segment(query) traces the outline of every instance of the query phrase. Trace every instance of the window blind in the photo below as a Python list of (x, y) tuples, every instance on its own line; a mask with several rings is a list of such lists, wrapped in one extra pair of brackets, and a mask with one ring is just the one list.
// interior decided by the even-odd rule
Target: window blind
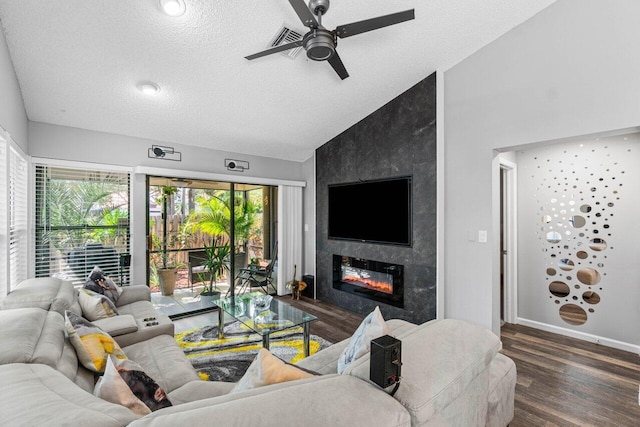
[(10, 289), (12, 289), (19, 283), (28, 278), (28, 250), (29, 246), (28, 213), (28, 163), (25, 157), (14, 147), (10, 145), (9, 154), (9, 169), (8, 192), (9, 220), (8, 244), (10, 280), (9, 279)]
[(130, 253), (129, 208), (130, 192), (129, 173), (100, 170), (79, 169), (56, 167), (36, 163), (35, 168), (35, 271), (36, 277), (56, 276), (69, 280), (78, 285), (83, 284), (94, 266), (98, 266), (117, 283), (129, 284), (130, 268), (124, 258)]
[(9, 178), (9, 174), (7, 150), (7, 140), (0, 135), (0, 297), (6, 296), (9, 290), (8, 261), (8, 229), (9, 231), (7, 216), (8, 198), (7, 183)]

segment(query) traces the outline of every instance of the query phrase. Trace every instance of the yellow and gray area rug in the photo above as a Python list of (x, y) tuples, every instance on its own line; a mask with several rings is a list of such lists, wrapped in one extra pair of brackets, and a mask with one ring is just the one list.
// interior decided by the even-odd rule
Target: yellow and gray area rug
[[(218, 326), (206, 326), (182, 332), (175, 335), (176, 340), (203, 380), (235, 382), (242, 377), (262, 346), (262, 338), (238, 321), (224, 325), (224, 339), (218, 339)], [(270, 338), (270, 351), (284, 361), (294, 363), (304, 357), (303, 346), (303, 327), (297, 327), (273, 333)], [(310, 338), (310, 354), (314, 354), (318, 351), (332, 345), (327, 340), (312, 334)]]

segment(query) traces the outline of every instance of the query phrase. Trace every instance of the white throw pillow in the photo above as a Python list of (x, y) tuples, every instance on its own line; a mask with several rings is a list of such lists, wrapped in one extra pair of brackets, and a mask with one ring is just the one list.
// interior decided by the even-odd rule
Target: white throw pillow
[(148, 376), (138, 364), (128, 359), (121, 360), (110, 355), (108, 359), (104, 374), (97, 382), (94, 389), (94, 395), (103, 399), (126, 407), (136, 414), (143, 416), (161, 408), (172, 406), (164, 390), (152, 378)]
[(370, 344), (371, 340), (375, 339), (388, 334), (388, 328), (378, 307), (378, 305), (362, 322), (352, 336), (347, 346), (343, 351), (338, 360), (338, 367), (337, 371), (340, 375), (352, 362), (370, 352)]
[(112, 301), (107, 297), (87, 289), (81, 289), (77, 292), (79, 293), (79, 303), (82, 309), (83, 317), (90, 321), (93, 321), (110, 317), (117, 316), (118, 312)]

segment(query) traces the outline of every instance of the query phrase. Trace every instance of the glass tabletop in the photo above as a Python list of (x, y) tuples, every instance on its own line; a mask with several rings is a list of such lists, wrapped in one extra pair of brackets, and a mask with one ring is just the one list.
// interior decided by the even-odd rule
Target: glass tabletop
[(302, 325), (318, 318), (292, 306), (278, 299), (273, 298), (261, 292), (253, 292), (239, 295), (233, 297), (220, 298), (213, 301), (219, 308), (257, 333), (264, 336), (274, 332)]

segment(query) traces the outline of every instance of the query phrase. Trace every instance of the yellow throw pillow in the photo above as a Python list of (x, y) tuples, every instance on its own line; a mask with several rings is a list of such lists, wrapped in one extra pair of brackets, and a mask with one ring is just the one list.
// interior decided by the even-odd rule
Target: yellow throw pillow
[(106, 367), (107, 359), (110, 354), (114, 355), (117, 359), (126, 359), (127, 357), (118, 344), (109, 334), (90, 322), (70, 311), (65, 311), (65, 324), (70, 341), (76, 351), (78, 358), (82, 365), (88, 369), (98, 373), (103, 373)]
[(117, 316), (118, 312), (113, 302), (109, 298), (105, 296), (87, 289), (80, 289), (78, 299), (83, 313), (83, 317), (90, 321), (93, 321), (110, 317)]
[(272, 384), (312, 377), (318, 374), (295, 366), (284, 362), (267, 350), (262, 348), (257, 355), (243, 376), (230, 392), (238, 392)]

